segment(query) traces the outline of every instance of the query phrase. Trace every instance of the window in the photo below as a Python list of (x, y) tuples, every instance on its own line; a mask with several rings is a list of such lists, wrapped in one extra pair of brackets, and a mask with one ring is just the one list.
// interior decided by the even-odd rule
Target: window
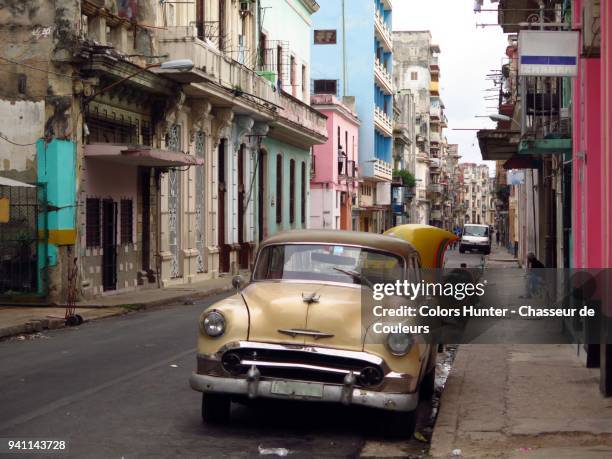
[(314, 30), (314, 44), (319, 45), (328, 45), (337, 43), (337, 34), (336, 30)]
[(283, 75), (282, 71), (283, 67), (283, 49), (281, 45), (277, 46), (277, 77), (279, 85), (282, 89), (283, 83)]
[(276, 223), (282, 223), (282, 201), (283, 181), (282, 172), (283, 164), (282, 155), (278, 154), (276, 158), (276, 219)]
[(289, 210), (290, 222), (291, 224), (295, 223), (295, 209), (296, 203), (295, 196), (296, 192), (295, 181), (295, 160), (291, 158), (290, 163), (290, 179), (289, 177), (290, 182), (289, 184), (290, 188), (289, 192), (290, 196), (289, 201), (290, 208)]
[(101, 224), (100, 217), (100, 209), (101, 211), (100, 200), (97, 198), (86, 198), (86, 247), (90, 248), (95, 247), (99, 247), (101, 242), (100, 237)]
[(411, 73), (411, 80), (415, 81), (418, 80), (418, 72), (414, 71), (412, 72)]
[(296, 64), (295, 57), (291, 55), (290, 60), (290, 82), (292, 94), (295, 98), (297, 94), (296, 68)]
[(328, 94), (337, 95), (337, 80), (314, 80), (314, 90), (315, 94)]
[(133, 207), (131, 199), (122, 199), (120, 203), (121, 223), (120, 221), (121, 228), (121, 232), (120, 236), (122, 244), (129, 244), (133, 242)]
[(306, 163), (302, 161), (301, 166), (301, 197), (300, 195), (301, 201), (301, 222), (303, 227), (305, 227), (306, 219), (306, 189), (307, 191), (306, 182)]
[(303, 101), (307, 101), (308, 97), (307, 84), (307, 69), (305, 65), (302, 65), (301, 78), (302, 91)]

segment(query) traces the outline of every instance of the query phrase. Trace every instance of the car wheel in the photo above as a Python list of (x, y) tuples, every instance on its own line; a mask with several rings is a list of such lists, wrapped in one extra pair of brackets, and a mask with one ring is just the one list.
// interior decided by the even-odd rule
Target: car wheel
[(231, 400), (229, 396), (224, 394), (218, 394), (202, 393), (202, 418), (204, 423), (215, 424), (219, 424), (226, 423), (229, 419), (231, 404)]
[(419, 390), (419, 400), (432, 400), (435, 390), (435, 372), (436, 374), (435, 367), (429, 371), (424, 377), (421, 383)]
[(397, 412), (393, 411), (381, 413), (385, 415), (381, 424), (382, 430), (381, 434), (397, 439), (411, 439), (414, 433), (416, 426), (416, 410), (408, 412)]

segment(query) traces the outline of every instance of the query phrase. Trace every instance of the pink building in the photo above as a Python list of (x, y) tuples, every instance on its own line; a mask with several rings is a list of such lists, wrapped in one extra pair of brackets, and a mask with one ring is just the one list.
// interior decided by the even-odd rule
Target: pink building
[(320, 112), (327, 116), (327, 125), (328, 139), (325, 144), (313, 146), (311, 189), (311, 211), (310, 228), (353, 230), (357, 228), (358, 217), (353, 217), (353, 203), (357, 198), (359, 182), (358, 165), (359, 121), (354, 106), (354, 97), (345, 97), (341, 100), (332, 95), (312, 95), (311, 105)]

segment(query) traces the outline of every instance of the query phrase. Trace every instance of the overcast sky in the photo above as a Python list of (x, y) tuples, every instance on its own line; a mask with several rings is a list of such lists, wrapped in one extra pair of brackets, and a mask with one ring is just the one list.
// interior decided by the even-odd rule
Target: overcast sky
[[(494, 69), (500, 70), (507, 44), (507, 40), (500, 27), (476, 27), (477, 23), (497, 23), (497, 14), (493, 12), (473, 13), (474, 0), (393, 0), (393, 30), (431, 30), (434, 42), (440, 45), (441, 96), (444, 102), (450, 126), (445, 130), (449, 143), (458, 143), (462, 162), (482, 162), (475, 131), (453, 131), (452, 128), (493, 128), (496, 124), (485, 118), (474, 118), (475, 115), (484, 115), (496, 112), (495, 106), (496, 100), (484, 100), (485, 95), (498, 95), (494, 92), (484, 92), (485, 89), (493, 87), (493, 83), (486, 80), (486, 76)], [(495, 9), (497, 5), (485, 0), (483, 9)]]

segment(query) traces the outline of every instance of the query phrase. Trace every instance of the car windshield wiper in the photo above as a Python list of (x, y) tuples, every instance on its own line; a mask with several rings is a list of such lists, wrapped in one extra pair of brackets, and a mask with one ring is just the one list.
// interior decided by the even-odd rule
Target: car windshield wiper
[(349, 276), (355, 280), (357, 280), (360, 284), (364, 284), (372, 288), (372, 284), (369, 280), (359, 273), (357, 271), (334, 267), (333, 269)]

